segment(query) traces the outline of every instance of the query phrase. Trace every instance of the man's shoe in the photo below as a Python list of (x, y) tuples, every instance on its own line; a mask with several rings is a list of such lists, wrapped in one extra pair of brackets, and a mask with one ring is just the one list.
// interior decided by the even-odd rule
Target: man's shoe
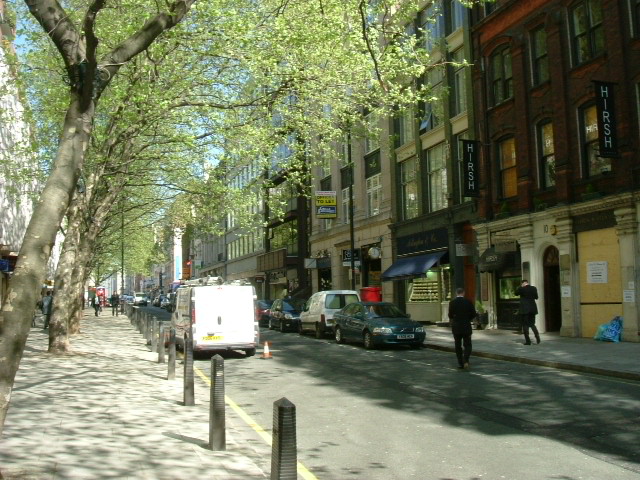
[(469, 362), (465, 362), (463, 368), (466, 369), (470, 369), (470, 365)]
[(531, 345), (531, 344), (530, 340), (529, 342), (524, 342), (524, 345)]
[(536, 337), (536, 343), (539, 344), (540, 344), (541, 341), (540, 337)]
[(457, 368), (462, 370), (463, 369), (465, 368), (464, 365), (459, 365)]

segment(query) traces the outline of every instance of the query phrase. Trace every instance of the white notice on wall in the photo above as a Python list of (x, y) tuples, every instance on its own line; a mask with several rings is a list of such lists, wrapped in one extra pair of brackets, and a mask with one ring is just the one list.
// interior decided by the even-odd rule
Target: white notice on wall
[(598, 261), (596, 262), (587, 262), (587, 283), (608, 283), (608, 261)]
[(561, 297), (566, 298), (570, 298), (571, 296), (571, 287), (569, 286), (561, 286)]
[(626, 303), (634, 303), (635, 301), (635, 291), (633, 290), (623, 290), (623, 302)]

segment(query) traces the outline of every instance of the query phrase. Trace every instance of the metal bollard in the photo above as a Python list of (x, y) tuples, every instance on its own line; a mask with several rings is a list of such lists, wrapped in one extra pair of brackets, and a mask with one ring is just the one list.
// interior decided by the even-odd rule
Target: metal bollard
[(149, 315), (145, 312), (141, 312), (141, 314), (144, 319), (146, 327), (145, 334), (145, 338), (147, 341), (148, 346), (151, 343), (152, 327), (151, 319)]
[(153, 316), (151, 320), (151, 326), (152, 324), (151, 333), (151, 350), (152, 352), (156, 352), (158, 347), (157, 348), (158, 342), (158, 322), (155, 316)]
[(191, 406), (195, 405), (194, 378), (193, 349), (192, 337), (190, 333), (185, 333), (184, 340), (184, 359), (183, 394), (184, 406)]
[(271, 474), (270, 478), (273, 480), (297, 480), (297, 451), (296, 428), (296, 409), (294, 404), (284, 397), (274, 402), (273, 415), (273, 424), (271, 470)]
[(141, 317), (143, 322), (144, 328), (144, 338), (148, 341), (150, 338), (150, 331), (149, 333), (150, 325), (148, 319), (146, 315), (142, 315), (142, 312), (137, 311), (141, 314)]
[(159, 324), (159, 328), (157, 346), (158, 359), (158, 363), (165, 363), (165, 346), (164, 335), (165, 327), (161, 324)]
[(167, 379), (171, 380), (175, 379), (176, 349), (176, 333), (175, 328), (171, 327), (169, 335), (168, 370), (168, 374)]
[(224, 360), (220, 355), (216, 354), (211, 359), (211, 375), (210, 398), (209, 440), (209, 449), (216, 451), (222, 451), (226, 450), (226, 434), (225, 409), (224, 364)]

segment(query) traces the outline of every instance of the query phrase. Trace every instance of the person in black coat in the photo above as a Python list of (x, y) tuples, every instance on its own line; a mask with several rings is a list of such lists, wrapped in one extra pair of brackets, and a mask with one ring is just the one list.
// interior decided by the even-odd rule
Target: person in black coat
[(469, 369), (469, 359), (472, 352), (472, 343), (471, 339), (472, 333), (472, 321), (478, 315), (472, 302), (464, 297), (465, 290), (462, 288), (456, 288), (456, 298), (450, 301), (448, 312), (455, 344), (455, 351), (460, 369)]
[(527, 280), (523, 280), (520, 287), (515, 291), (516, 295), (520, 296), (519, 313), (521, 319), (523, 331), (525, 339), (524, 345), (531, 345), (531, 341), (529, 335), (529, 328), (531, 328), (539, 345), (540, 341), (540, 336), (537, 328), (535, 324), (535, 317), (538, 312), (536, 301), (538, 298), (537, 288), (529, 284)]

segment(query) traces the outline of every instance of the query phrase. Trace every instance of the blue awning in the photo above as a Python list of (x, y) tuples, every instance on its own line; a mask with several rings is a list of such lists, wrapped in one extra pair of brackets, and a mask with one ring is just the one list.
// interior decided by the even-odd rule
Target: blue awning
[(442, 251), (423, 255), (400, 258), (395, 261), (388, 269), (383, 272), (382, 277), (382, 281), (397, 280), (402, 280), (423, 275), (431, 268), (445, 255), (446, 251)]

